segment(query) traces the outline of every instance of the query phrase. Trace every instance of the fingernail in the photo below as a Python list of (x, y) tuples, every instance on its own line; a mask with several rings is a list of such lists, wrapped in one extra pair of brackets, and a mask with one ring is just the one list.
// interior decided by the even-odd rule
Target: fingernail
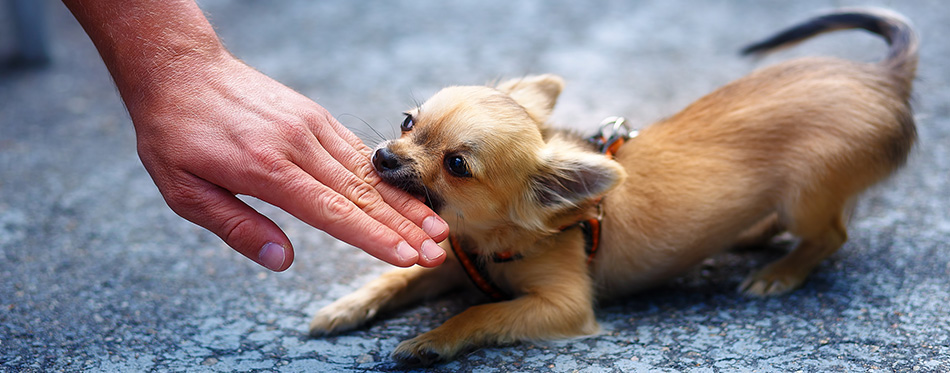
[(407, 242), (401, 241), (397, 246), (396, 251), (397, 257), (402, 261), (411, 261), (414, 263), (418, 259), (418, 255), (417, 251), (410, 246)]
[(436, 216), (430, 216), (425, 218), (423, 222), (422, 227), (425, 233), (431, 237), (436, 237), (442, 235), (448, 228), (447, 224), (440, 218)]
[(445, 255), (445, 251), (440, 247), (432, 240), (427, 240), (423, 242), (421, 247), (421, 251), (424, 258), (428, 261), (432, 261), (439, 258), (444, 255)]
[(286, 256), (284, 247), (271, 241), (263, 246), (259, 253), (258, 261), (260, 264), (273, 271), (277, 271), (281, 269), (284, 263)]

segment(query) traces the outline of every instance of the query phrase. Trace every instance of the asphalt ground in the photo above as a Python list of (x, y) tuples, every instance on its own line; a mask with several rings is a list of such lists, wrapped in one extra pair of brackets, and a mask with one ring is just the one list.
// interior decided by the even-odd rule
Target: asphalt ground
[[(805, 55), (832, 55), (869, 62), (883, 57), (883, 42), (862, 32), (839, 32), (758, 61), (738, 57), (741, 46), (824, 10), (843, 5), (875, 4), (898, 10), (914, 22), (922, 40), (915, 104), (920, 140), (907, 166), (891, 179), (865, 193), (849, 225), (850, 242), (817, 269), (803, 288), (786, 296), (764, 299), (744, 298), (734, 290), (749, 271), (780, 256), (787, 244), (763, 251), (722, 254), (664, 286), (597, 309), (603, 333), (588, 338), (483, 348), (430, 371), (506, 372), (511, 371), (950, 371), (950, 182), (950, 82), (949, 57), (950, 13), (942, 1), (719, 1), (413, 1), (200, 1), (231, 52), (269, 75), (318, 101), (371, 144), (396, 133), (402, 112), (446, 85), (477, 84), (535, 73), (560, 73), (568, 83), (553, 117), (556, 124), (591, 131), (605, 116), (622, 115), (641, 126), (667, 116), (714, 88), (769, 63)], [(133, 127), (91, 42), (61, 4), (47, 1), (53, 63), (42, 69), (0, 69), (0, 371), (370, 371), (395, 369), (388, 355), (400, 341), (433, 328), (471, 303), (472, 294), (456, 294), (401, 311), (357, 331), (319, 340), (306, 337), (307, 322), (316, 311), (389, 267), (262, 202), (247, 199), (284, 228), (296, 245), (296, 262), (286, 273), (270, 273), (225, 246), (218, 238), (170, 212), (136, 156)], [(10, 12), (0, 7), (0, 59), (13, 54)]]

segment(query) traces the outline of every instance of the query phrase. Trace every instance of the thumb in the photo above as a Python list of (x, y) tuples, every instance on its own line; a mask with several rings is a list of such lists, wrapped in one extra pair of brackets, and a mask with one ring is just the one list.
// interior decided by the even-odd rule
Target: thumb
[(227, 245), (253, 261), (273, 271), (283, 271), (290, 267), (294, 259), (294, 252), (290, 241), (281, 229), (272, 221), (249, 206), (227, 190), (193, 176), (195, 183), (187, 188), (181, 185), (179, 189), (162, 193), (169, 207), (182, 217), (210, 231), (220, 237)]

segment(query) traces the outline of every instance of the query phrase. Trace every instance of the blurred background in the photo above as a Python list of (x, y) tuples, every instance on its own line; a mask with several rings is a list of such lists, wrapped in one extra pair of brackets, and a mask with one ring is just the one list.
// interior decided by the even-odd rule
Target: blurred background
[[(950, 370), (950, 216), (950, 187), (946, 176), (950, 166), (950, 78), (948, 74), (950, 15), (941, 1), (561, 1), (209, 1), (199, 2), (230, 51), (252, 66), (317, 101), (370, 144), (397, 134), (402, 112), (446, 85), (479, 84), (536, 73), (556, 73), (568, 81), (553, 118), (556, 124), (591, 132), (604, 117), (621, 114), (640, 127), (670, 115), (709, 91), (766, 64), (804, 55), (832, 55), (866, 62), (882, 58), (886, 47), (880, 39), (857, 31), (830, 34), (761, 60), (738, 57), (740, 47), (832, 7), (860, 5), (885, 6), (912, 19), (923, 39), (915, 103), (921, 140), (907, 167), (894, 178), (866, 193), (850, 225), (850, 241), (815, 273), (803, 289), (785, 297), (748, 300), (734, 291), (748, 271), (781, 255), (781, 250), (722, 254), (662, 288), (599, 309), (604, 332), (591, 338), (481, 349), (433, 371), (705, 371)], [(384, 271), (389, 267), (266, 204), (247, 199), (286, 230), (297, 250), (292, 269), (275, 275), (227, 248), (217, 237), (180, 218), (168, 208), (136, 156), (132, 124), (93, 45), (61, 3), (36, 0), (37, 16), (26, 15), (10, 0), (0, 2), (0, 181), (0, 371), (371, 371), (391, 368), (388, 355), (398, 342), (432, 328), (470, 304), (472, 295), (458, 294), (405, 310), (355, 332), (317, 340), (306, 338), (307, 323), (315, 311)], [(32, 44), (19, 45), (18, 23), (31, 31)]]

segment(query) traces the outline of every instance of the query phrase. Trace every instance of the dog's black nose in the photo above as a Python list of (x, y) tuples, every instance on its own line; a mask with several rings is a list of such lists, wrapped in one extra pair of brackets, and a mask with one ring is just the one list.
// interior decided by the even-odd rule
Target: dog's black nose
[(384, 147), (377, 150), (374, 154), (373, 159), (373, 163), (377, 171), (381, 172), (386, 171), (393, 171), (399, 169), (401, 166), (399, 159), (394, 153), (387, 148)]

